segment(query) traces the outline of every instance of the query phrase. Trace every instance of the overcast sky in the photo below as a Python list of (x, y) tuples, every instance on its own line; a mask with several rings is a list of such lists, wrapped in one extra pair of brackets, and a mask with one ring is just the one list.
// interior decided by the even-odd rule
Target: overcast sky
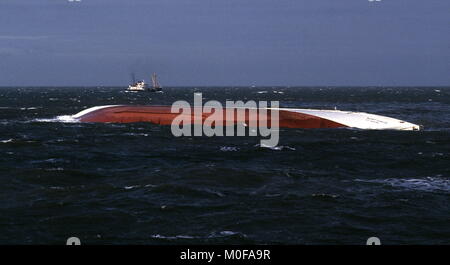
[(79, 2), (64, 0), (0, 0), (0, 86), (45, 85), (126, 85), (130, 80), (130, 73), (135, 72), (137, 77), (148, 79), (153, 71), (158, 73), (164, 86), (221, 85), (380, 85), (406, 86), (450, 85), (450, 0), (383, 0), (379, 2), (364, 0), (84, 0)]

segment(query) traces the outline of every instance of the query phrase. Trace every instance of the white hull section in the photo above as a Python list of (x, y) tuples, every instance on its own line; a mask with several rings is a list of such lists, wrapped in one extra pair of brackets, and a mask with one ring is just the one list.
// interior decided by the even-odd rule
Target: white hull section
[(131, 91), (144, 91), (145, 89), (141, 87), (135, 87), (131, 86), (126, 90)]
[(121, 106), (119, 105), (105, 105), (101, 106), (97, 106), (86, 109), (74, 115), (72, 115), (72, 118), (78, 118), (82, 117), (82, 116), (98, 110), (107, 108), (112, 107)]
[(280, 110), (290, 111), (315, 116), (332, 121), (345, 125), (349, 127), (361, 129), (384, 130), (420, 130), (420, 125), (415, 124), (411, 123), (401, 120), (384, 116), (379, 115), (360, 112), (343, 111), (335, 110), (326, 110), (304, 109), (300, 109), (280, 108)]

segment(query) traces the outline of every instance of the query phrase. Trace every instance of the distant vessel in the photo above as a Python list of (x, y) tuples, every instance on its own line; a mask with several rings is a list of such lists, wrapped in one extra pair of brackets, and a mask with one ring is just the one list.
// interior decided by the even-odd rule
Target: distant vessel
[(132, 84), (129, 85), (127, 89), (129, 91), (145, 91), (146, 89), (146, 84), (144, 80), (140, 81), (136, 81), (135, 79), (135, 75), (133, 73), (132, 75)]
[(133, 84), (129, 85), (127, 90), (130, 91), (145, 91), (146, 89), (146, 85), (144, 81), (142, 80), (143, 81), (134, 82)]
[(152, 88), (149, 90), (152, 92), (157, 92), (162, 91), (162, 88), (159, 83), (157, 79), (157, 77), (156, 73), (153, 73), (152, 76)]
[(150, 88), (147, 87), (147, 85), (144, 80), (138, 81), (135, 80), (135, 77), (133, 73), (132, 75), (132, 84), (129, 85), (127, 89), (129, 91), (144, 91), (157, 92), (162, 91), (162, 88), (157, 79), (156, 73), (153, 73), (151, 78), (152, 80), (152, 87)]

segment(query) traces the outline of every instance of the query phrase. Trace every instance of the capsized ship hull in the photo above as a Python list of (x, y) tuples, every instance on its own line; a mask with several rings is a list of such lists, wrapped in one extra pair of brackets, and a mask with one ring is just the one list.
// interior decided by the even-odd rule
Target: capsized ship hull
[[(266, 122), (271, 126), (271, 111), (278, 110), (279, 114), (278, 122), (280, 128), (343, 128), (348, 127), (362, 129), (391, 130), (420, 130), (420, 126), (401, 120), (384, 116), (359, 112), (332, 110), (301, 109), (285, 108), (277, 108), (279, 109), (267, 108), (267, 115), (257, 115), (247, 109), (242, 117), (235, 111), (235, 115), (233, 119), (228, 118), (224, 109), (222, 118), (214, 118), (214, 120), (225, 125), (232, 123), (235, 124), (239, 123), (252, 124), (260, 122)], [(142, 106), (120, 105), (109, 105), (107, 106), (99, 106), (87, 109), (72, 116), (75, 119), (81, 122), (122, 123), (147, 122), (163, 125), (171, 125), (173, 120), (178, 117), (193, 124), (198, 123), (203, 123), (212, 113), (202, 113), (201, 119), (195, 119), (193, 107), (191, 114), (171, 113), (171, 106)]]

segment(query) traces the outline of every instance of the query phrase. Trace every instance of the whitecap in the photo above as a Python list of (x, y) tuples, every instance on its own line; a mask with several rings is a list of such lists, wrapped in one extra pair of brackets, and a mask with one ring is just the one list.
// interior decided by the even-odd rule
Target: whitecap
[(332, 194), (320, 193), (315, 193), (310, 196), (315, 197), (330, 198), (336, 198), (340, 196), (338, 195)]
[(183, 235), (169, 236), (165, 236), (158, 234), (154, 234), (156, 235), (151, 235), (152, 238), (161, 239), (175, 240), (178, 239), (193, 239), (197, 237), (187, 235)]
[(235, 151), (239, 151), (239, 148), (237, 147), (222, 146), (221, 148), (220, 146), (220, 151), (226, 152)]
[(208, 237), (209, 238), (213, 238), (228, 237), (238, 235), (242, 237), (248, 237), (245, 234), (238, 232), (227, 230), (223, 231), (221, 231), (218, 233), (215, 232), (210, 234)]
[(19, 109), (22, 110), (35, 110), (41, 107), (23, 107)]
[(146, 137), (150, 135), (149, 134), (143, 133), (125, 133), (122, 135), (131, 136), (142, 136)]
[(61, 115), (63, 116), (58, 116), (54, 118), (42, 119), (35, 119), (31, 121), (38, 122), (53, 122), (70, 123), (78, 123), (79, 121), (79, 120), (70, 115)]
[(49, 168), (45, 170), (47, 171), (64, 171), (64, 168), (60, 167), (55, 167), (57, 168)]
[(48, 158), (50, 159), (42, 160), (40, 161), (54, 163), (60, 162), (64, 162), (67, 160), (60, 158)]
[(129, 190), (140, 187), (140, 185), (132, 185), (130, 186), (125, 186), (124, 188), (125, 190)]
[(11, 138), (11, 139), (4, 140), (0, 140), (0, 143), (10, 143), (14, 141), (15, 140)]
[(437, 175), (436, 177), (414, 178), (398, 178), (378, 179), (368, 180), (358, 179), (354, 180), (360, 182), (375, 183), (387, 185), (394, 187), (413, 190), (426, 191), (441, 191), (450, 192), (450, 179), (442, 177), (442, 175)]
[(56, 190), (63, 190), (66, 188), (59, 186), (52, 186), (50, 187), (49, 188), (49, 189)]
[(292, 151), (296, 150), (296, 148), (288, 146), (270, 146), (263, 144), (256, 144), (255, 147), (267, 148), (273, 150), (279, 151), (282, 150), (292, 150)]
[(238, 232), (230, 231), (222, 231), (221, 230), (220, 235), (226, 236), (230, 236), (234, 235), (239, 234)]

